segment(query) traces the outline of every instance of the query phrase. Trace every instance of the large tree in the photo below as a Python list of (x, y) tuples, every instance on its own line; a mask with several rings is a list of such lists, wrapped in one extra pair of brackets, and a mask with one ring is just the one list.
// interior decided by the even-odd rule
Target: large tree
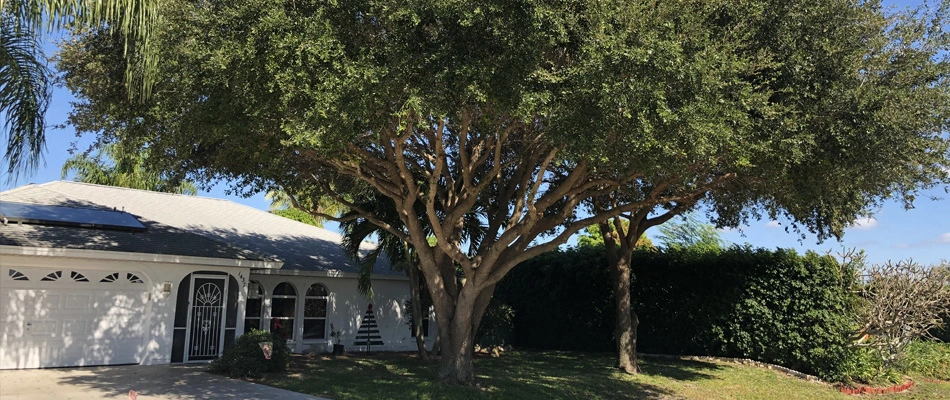
[[(191, 173), (197, 179), (233, 178), (242, 190), (317, 188), (354, 211), (348, 218), (362, 218), (413, 246), (433, 301), (443, 344), (439, 375), (448, 382), (473, 384), (473, 336), (497, 282), (518, 263), (560, 245), (581, 228), (623, 215), (630, 220), (629, 236), (638, 239), (647, 228), (701, 203), (715, 211), (719, 225), (737, 225), (760, 214), (786, 214), (821, 236), (834, 235), (868, 207), (896, 192), (908, 201), (916, 190), (947, 179), (947, 105), (946, 64), (934, 60), (939, 34), (909, 42), (891, 33), (917, 22), (917, 17), (888, 23), (873, 4), (848, 1), (807, 2), (771, 1), (522, 1), (297, 1), (283, 4), (266, 0), (180, 2), (167, 9), (169, 25), (156, 34), (163, 60), (152, 99), (143, 105), (124, 102), (122, 82), (120, 69), (99, 68), (115, 58), (115, 37), (93, 34), (63, 50), (67, 83), (82, 101), (71, 119), (80, 131), (99, 132), (101, 140), (146, 140), (162, 166)], [(395, 226), (347, 199), (346, 193), (371, 189), (392, 201), (402, 226)], [(465, 241), (466, 221), (481, 221), (484, 237)], [(588, 214), (576, 212), (584, 202), (595, 205)]]
[[(620, 172), (637, 171), (638, 179), (591, 203), (593, 213), (636, 203), (636, 210), (602, 223), (611, 271), (617, 306), (618, 368), (635, 373), (636, 316), (629, 306), (630, 257), (637, 239), (648, 229), (693, 209), (709, 210), (714, 222), (721, 226), (739, 227), (751, 219), (788, 217), (795, 232), (811, 231), (821, 240), (842, 235), (845, 227), (887, 198), (894, 197), (910, 205), (917, 190), (947, 181), (948, 66), (945, 1), (931, 13), (921, 9), (885, 16), (878, 2), (734, 1), (685, 6), (677, 1), (657, 5), (633, 1), (616, 6), (613, 16), (639, 16), (625, 24), (611, 24), (586, 44), (587, 54), (577, 67), (566, 105), (568, 120), (614, 132), (599, 137), (631, 137), (639, 140), (579, 143), (605, 148), (621, 148), (626, 155), (607, 165)], [(606, 229), (629, 220), (629, 230)], [(570, 110), (578, 110), (590, 118), (575, 118)]]
[(47, 68), (42, 46), (43, 35), (66, 25), (76, 28), (97, 29), (103, 27), (122, 33), (127, 40), (135, 41), (138, 53), (125, 52), (127, 59), (140, 63), (137, 68), (126, 68), (126, 81), (134, 84), (135, 90), (129, 92), (130, 98), (148, 94), (157, 63), (155, 51), (149, 40), (152, 27), (157, 23), (159, 0), (0, 0), (0, 112), (4, 117), (2, 127), (6, 145), (3, 158), (7, 163), (8, 180), (13, 182), (20, 173), (32, 174), (39, 166), (45, 144), (45, 114), (51, 95), (51, 73)]

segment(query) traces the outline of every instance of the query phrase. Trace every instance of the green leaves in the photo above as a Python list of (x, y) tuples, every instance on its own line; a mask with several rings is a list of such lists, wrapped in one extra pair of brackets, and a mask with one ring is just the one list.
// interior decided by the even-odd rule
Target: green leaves
[(197, 194), (197, 189), (193, 183), (180, 178), (176, 178), (150, 168), (147, 163), (149, 149), (133, 148), (119, 144), (111, 144), (103, 147), (95, 154), (78, 153), (66, 160), (62, 168), (62, 177), (65, 178), (74, 172), (74, 180), (86, 183), (181, 194), (193, 195)]
[(7, 181), (14, 182), (20, 172), (30, 174), (38, 168), (42, 160), (42, 152), (45, 146), (45, 124), (44, 117), (51, 97), (50, 74), (37, 37), (21, 26), (3, 10), (4, 14), (0, 19), (0, 110), (3, 114), (3, 133), (6, 143), (3, 160), (7, 162)]

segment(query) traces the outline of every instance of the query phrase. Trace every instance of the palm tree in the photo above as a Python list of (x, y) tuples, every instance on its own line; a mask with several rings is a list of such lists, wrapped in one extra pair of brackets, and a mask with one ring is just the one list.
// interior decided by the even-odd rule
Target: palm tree
[(284, 189), (271, 189), (265, 195), (265, 199), (270, 200), (269, 212), (280, 216), (311, 225), (323, 228), (327, 219), (324, 215), (339, 216), (348, 210), (343, 204), (327, 196), (311, 195), (302, 195), (296, 194), (292, 196)]
[[(422, 331), (423, 297), (428, 290), (419, 268), (419, 261), (412, 246), (391, 233), (362, 218), (347, 219), (358, 214), (353, 212), (343, 215), (340, 227), (343, 232), (342, 246), (349, 257), (357, 261), (359, 267), (358, 290), (369, 297), (373, 297), (371, 274), (378, 258), (383, 255), (389, 259), (392, 270), (405, 272), (410, 281), (410, 311), (413, 335), (416, 339), (420, 357), (425, 360), (439, 352), (440, 337), (436, 336), (431, 352), (427, 352)], [(362, 210), (372, 213), (377, 219), (395, 227), (403, 226), (394, 203), (391, 199), (378, 193), (366, 193), (357, 196), (352, 202)], [(471, 244), (470, 248), (475, 249), (484, 237), (486, 231), (478, 215), (485, 211), (477, 206), (473, 212), (465, 216), (462, 240)], [(363, 252), (361, 246), (366, 240), (373, 237), (377, 238), (377, 245), (368, 252)], [(430, 246), (436, 246), (435, 237), (426, 226), (426, 233)], [(424, 204), (418, 203), (416, 212), (421, 215), (426, 212)], [(444, 258), (444, 262), (453, 263), (452, 259)]]
[(98, 153), (92, 155), (81, 153), (75, 155), (66, 160), (62, 169), (62, 177), (66, 178), (70, 173), (77, 173), (73, 180), (81, 182), (146, 190), (192, 195), (197, 194), (197, 188), (192, 182), (171, 178), (146, 167), (146, 162), (149, 150), (121, 147), (121, 143), (104, 145)]
[[(0, 113), (4, 116), (3, 129), (7, 144), (3, 159), (7, 164), (8, 182), (14, 182), (20, 173), (30, 175), (39, 168), (45, 143), (44, 117), (51, 94), (51, 73), (47, 67), (41, 44), (42, 35), (64, 27), (98, 29), (104, 26), (121, 34), (126, 38), (126, 52), (129, 63), (126, 74), (127, 87), (137, 87), (137, 92), (130, 91), (130, 97), (148, 97), (157, 67), (156, 50), (149, 40), (152, 29), (158, 21), (159, 0), (0, 0)], [(139, 63), (134, 66), (128, 46), (133, 43), (137, 46)]]
[[(420, 276), (417, 257), (411, 246), (394, 235), (365, 219), (345, 219), (356, 214), (352, 212), (344, 215), (344, 220), (340, 225), (343, 235), (342, 245), (345, 252), (350, 258), (356, 260), (359, 267), (358, 290), (368, 297), (373, 298), (371, 274), (380, 255), (387, 257), (393, 270), (405, 272), (410, 282), (410, 311), (413, 335), (416, 339), (418, 351), (422, 360), (428, 360), (430, 355), (426, 348), (422, 328), (422, 291), (424, 282), (420, 282)], [(379, 219), (393, 226), (402, 226), (394, 204), (390, 198), (374, 194), (356, 199), (355, 204), (364, 210), (369, 210)], [(377, 245), (368, 252), (363, 253), (361, 245), (374, 236), (378, 239)], [(438, 351), (438, 338), (433, 347), (433, 354)]]

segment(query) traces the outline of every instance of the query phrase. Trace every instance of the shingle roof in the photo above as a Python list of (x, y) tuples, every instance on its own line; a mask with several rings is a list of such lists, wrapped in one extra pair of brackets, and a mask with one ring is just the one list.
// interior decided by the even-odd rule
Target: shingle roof
[[(275, 260), (283, 261), (282, 269), (310, 271), (329, 271), (358, 272), (355, 263), (346, 257), (340, 245), (342, 237), (336, 233), (291, 220), (247, 206), (221, 199), (163, 193), (65, 181), (56, 181), (38, 185), (30, 184), (0, 193), (0, 201), (124, 210), (138, 217), (149, 229), (148, 233), (140, 234), (99, 230), (12, 224), (0, 228), (0, 244), (43, 247), (92, 248), (104, 250), (145, 252), (196, 256)], [(374, 269), (374, 273), (391, 274), (389, 265), (381, 258)]]
[(150, 221), (141, 220), (148, 230), (142, 233), (109, 230), (10, 223), (0, 227), (0, 245), (24, 246), (29, 247), (81, 249), (129, 252), (249, 260), (267, 261), (261, 256), (247, 250), (241, 249), (211, 240)]

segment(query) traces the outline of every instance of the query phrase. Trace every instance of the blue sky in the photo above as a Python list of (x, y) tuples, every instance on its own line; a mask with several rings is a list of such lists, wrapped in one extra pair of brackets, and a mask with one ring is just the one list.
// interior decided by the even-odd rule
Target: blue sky
[[(793, 248), (799, 251), (812, 250), (823, 252), (855, 247), (865, 250), (871, 262), (912, 258), (923, 263), (936, 263), (943, 259), (950, 259), (950, 195), (942, 188), (921, 193), (912, 210), (905, 210), (901, 204), (891, 201), (875, 211), (872, 218), (860, 221), (847, 231), (841, 242), (831, 240), (819, 245), (815, 236), (809, 235), (802, 241), (797, 234), (784, 232), (787, 221), (756, 221), (738, 230), (722, 231), (723, 238), (732, 243), (748, 243), (758, 247), (771, 248)], [(91, 138), (77, 138), (72, 128), (60, 129), (51, 128), (47, 132), (47, 151), (45, 155), (45, 164), (34, 176), (22, 178), (14, 185), (7, 183), (4, 176), (0, 181), (0, 191), (28, 183), (41, 183), (61, 179), (60, 170), (74, 143), (78, 149), (83, 150), (92, 142)], [(62, 88), (57, 88), (47, 115), (47, 126), (63, 124), (74, 100), (70, 93)], [(268, 203), (262, 193), (246, 199), (225, 194), (227, 184), (220, 184), (209, 192), (201, 193), (202, 196), (225, 198), (257, 208), (267, 210)], [(884, 1), (885, 5), (903, 6), (921, 4), (917, 1)], [(56, 48), (51, 45), (47, 48), (52, 52)], [(930, 200), (931, 196), (941, 200)], [(656, 232), (647, 232), (652, 236)]]

